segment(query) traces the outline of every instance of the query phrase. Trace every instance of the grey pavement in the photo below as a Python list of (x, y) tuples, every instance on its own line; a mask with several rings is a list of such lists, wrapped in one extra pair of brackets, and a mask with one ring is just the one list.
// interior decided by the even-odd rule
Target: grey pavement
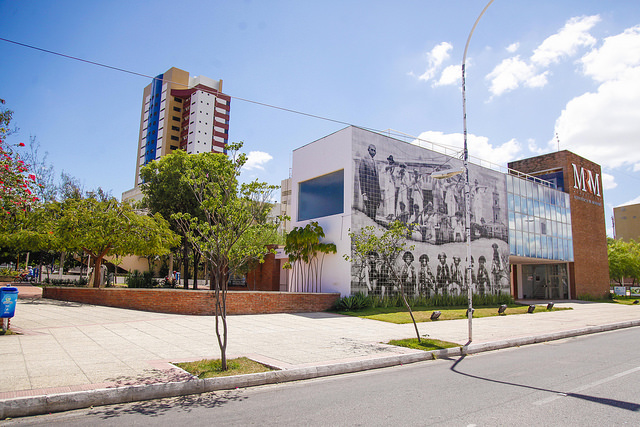
[[(8, 408), (26, 397), (75, 395), (79, 393), (104, 389), (114, 389), (161, 383), (182, 383), (193, 379), (170, 363), (220, 357), (213, 316), (196, 316), (163, 314), (40, 299), (37, 289), (21, 286), (21, 295), (10, 327), (20, 334), (0, 336), (0, 420), (3, 416), (2, 406)], [(292, 373), (319, 371), (319, 367), (348, 366), (347, 370), (335, 368), (335, 373), (391, 365), (391, 360), (410, 361), (425, 360), (424, 352), (385, 345), (389, 340), (414, 336), (413, 324), (401, 325), (327, 313), (235, 315), (228, 317), (229, 332), (228, 357), (245, 356)], [(571, 310), (519, 315), (473, 319), (473, 343), (478, 348), (489, 349), (545, 340), (615, 328), (640, 325), (640, 306), (568, 301), (555, 303), (559, 307), (571, 307)], [(420, 323), (419, 331), (423, 335), (464, 345), (467, 341), (467, 320)], [(21, 413), (6, 409), (4, 416)], [(67, 409), (63, 404), (57, 410)]]

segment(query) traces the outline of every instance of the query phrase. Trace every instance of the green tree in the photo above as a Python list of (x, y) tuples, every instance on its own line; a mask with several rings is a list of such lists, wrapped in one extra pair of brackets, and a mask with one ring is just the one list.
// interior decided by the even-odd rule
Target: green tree
[(52, 231), (60, 240), (63, 247), (69, 252), (81, 250), (90, 256), (93, 264), (94, 278), (91, 284), (95, 287), (101, 287), (101, 267), (104, 257), (108, 255), (122, 256), (127, 255), (136, 255), (147, 256), (156, 254), (161, 255), (167, 253), (170, 247), (179, 243), (179, 238), (169, 228), (168, 223), (158, 214), (151, 216), (136, 213), (129, 204), (119, 202), (114, 198), (103, 201), (91, 197), (82, 199), (71, 199), (50, 205), (51, 214), (56, 218)]
[(323, 263), (325, 254), (335, 254), (337, 250), (336, 245), (332, 243), (324, 243), (319, 240), (325, 237), (323, 228), (315, 220), (304, 227), (296, 227), (287, 234), (285, 244), (285, 251), (288, 255), (288, 261), (284, 267), (292, 270), (292, 289), (299, 292), (321, 292), (321, 280)]
[(226, 311), (226, 302), (229, 278), (240, 270), (251, 259), (263, 260), (266, 250), (264, 245), (277, 235), (277, 222), (264, 221), (271, 206), (268, 202), (277, 186), (255, 181), (247, 183), (240, 183), (239, 178), (242, 166), (246, 163), (246, 155), (238, 153), (242, 143), (227, 145), (228, 155), (217, 153), (205, 153), (189, 156), (190, 165), (183, 177), (189, 184), (202, 210), (202, 216), (196, 216), (187, 212), (174, 214), (173, 217), (192, 244), (209, 265), (215, 292), (216, 335), (221, 352), (221, 362), (223, 371), (227, 369), (226, 351), (228, 341)]
[(634, 285), (640, 278), (640, 243), (633, 240), (627, 242), (608, 238), (608, 255), (610, 279), (622, 285), (625, 277), (633, 280)]
[[(140, 169), (140, 174), (143, 181), (141, 188), (144, 194), (142, 206), (149, 209), (152, 213), (158, 213), (169, 222), (173, 230), (182, 236), (182, 264), (184, 268), (184, 288), (188, 290), (189, 275), (189, 259), (190, 243), (184, 232), (177, 224), (176, 220), (172, 219), (172, 215), (178, 213), (188, 213), (193, 217), (202, 217), (200, 205), (188, 181), (184, 179), (186, 172), (191, 166), (191, 160), (190, 155), (180, 149), (173, 153), (151, 162)], [(193, 248), (194, 276), (193, 288), (197, 289), (197, 274), (200, 255), (196, 248)]]
[(378, 254), (378, 258), (382, 265), (389, 273), (389, 279), (399, 290), (404, 303), (412, 319), (417, 337), (419, 343), (421, 340), (417, 325), (410, 306), (406, 298), (403, 281), (401, 276), (402, 268), (398, 262), (399, 256), (406, 251), (415, 249), (413, 245), (409, 246), (405, 237), (409, 234), (409, 230), (405, 224), (399, 221), (395, 221), (383, 232), (372, 226), (367, 226), (362, 228), (357, 232), (350, 232), (349, 235), (351, 239), (352, 247), (352, 255), (343, 255), (348, 262), (354, 262), (363, 263), (370, 253), (375, 252)]

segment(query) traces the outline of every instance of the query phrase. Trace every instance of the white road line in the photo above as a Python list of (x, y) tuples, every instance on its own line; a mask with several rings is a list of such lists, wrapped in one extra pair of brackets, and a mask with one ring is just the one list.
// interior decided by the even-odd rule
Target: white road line
[(542, 405), (547, 404), (553, 401), (562, 397), (565, 397), (572, 393), (578, 393), (583, 391), (614, 380), (620, 378), (638, 371), (640, 371), (640, 366), (617, 374), (611, 376), (579, 387), (570, 391), (566, 392), (558, 392), (553, 396), (534, 402), (532, 403), (535, 405)]

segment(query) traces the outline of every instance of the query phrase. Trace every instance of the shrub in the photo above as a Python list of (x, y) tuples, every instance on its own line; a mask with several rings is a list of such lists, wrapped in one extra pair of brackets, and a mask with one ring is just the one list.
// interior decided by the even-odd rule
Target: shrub
[(356, 294), (338, 299), (336, 302), (334, 307), (336, 311), (355, 311), (374, 306), (373, 305), (373, 298), (362, 293), (358, 292)]
[[(336, 311), (355, 311), (370, 307), (379, 308), (400, 307), (404, 307), (404, 303), (400, 294), (387, 295), (383, 296), (367, 296), (361, 293), (357, 293), (351, 296), (340, 298), (336, 303), (334, 307)], [(411, 307), (423, 307), (427, 308), (440, 307), (464, 307), (468, 305), (467, 294), (463, 295), (435, 295), (429, 298), (425, 296), (420, 296), (408, 297), (407, 300)], [(483, 295), (473, 294), (473, 307), (488, 306), (494, 306), (504, 304), (513, 304), (516, 302), (510, 294), (488, 295)]]
[(130, 288), (152, 288), (158, 284), (157, 280), (153, 279), (151, 272), (145, 272), (141, 273), (136, 270), (132, 273), (130, 273), (126, 276), (125, 281), (126, 285)]

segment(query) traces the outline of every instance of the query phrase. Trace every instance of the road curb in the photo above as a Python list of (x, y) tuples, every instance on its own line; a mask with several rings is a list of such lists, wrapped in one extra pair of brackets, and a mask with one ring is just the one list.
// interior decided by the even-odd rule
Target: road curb
[(136, 385), (114, 388), (106, 388), (75, 392), (57, 393), (0, 400), (0, 419), (37, 415), (100, 406), (188, 395), (216, 391), (303, 380), (401, 365), (436, 359), (483, 352), (556, 340), (589, 334), (640, 326), (640, 319), (558, 332), (451, 348), (426, 352), (410, 353), (363, 360), (346, 362), (235, 376), (201, 379), (193, 378), (186, 381), (161, 383), (146, 385)]

